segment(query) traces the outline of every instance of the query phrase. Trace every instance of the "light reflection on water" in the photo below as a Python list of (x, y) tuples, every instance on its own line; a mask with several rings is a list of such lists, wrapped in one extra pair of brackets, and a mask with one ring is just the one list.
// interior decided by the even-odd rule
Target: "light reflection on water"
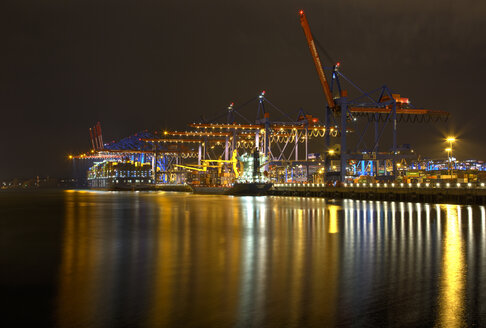
[(484, 287), (486, 220), (484, 207), (345, 200), (338, 202), (315, 198), (205, 196), (177, 193), (95, 193), (65, 192), (66, 209), (56, 317), (60, 326), (109, 326), (134, 325), (152, 327), (183, 325), (192, 326), (365, 326), (427, 326), (456, 327), (474, 324), (481, 325), (486, 305)]
[(442, 267), (441, 284), (439, 300), (439, 313), (440, 321), (439, 326), (446, 327), (460, 327), (465, 326), (464, 317), (464, 308), (465, 268), (463, 240), (461, 233), (461, 210), (458, 206), (450, 205), (446, 205), (442, 207), (446, 212), (447, 219), (445, 237), (443, 243), (443, 254)]

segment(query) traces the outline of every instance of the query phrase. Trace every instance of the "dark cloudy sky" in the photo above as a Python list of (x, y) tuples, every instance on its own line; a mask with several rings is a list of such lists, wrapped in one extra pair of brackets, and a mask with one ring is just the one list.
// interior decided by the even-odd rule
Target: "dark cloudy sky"
[(462, 138), (457, 146), (459, 158), (486, 158), (486, 111), (484, 104), (486, 65), (486, 2), (482, 0), (420, 0), (250, 1), (78, 0), (1, 0), (0, 5), (0, 108), (1, 112), (0, 147), (0, 179), (17, 176), (47, 175), (56, 176), (67, 174), (65, 154), (89, 149), (88, 127), (101, 120), (105, 140), (116, 139), (144, 129), (179, 128), (203, 114), (209, 116), (234, 101), (238, 104), (254, 96), (261, 89), (267, 90), (269, 100), (290, 112), (300, 108), (322, 117), (325, 100), (299, 22), (297, 11), (302, 8), (306, 11), (314, 35), (331, 55), (342, 63), (342, 72), (367, 91), (386, 84), (395, 92), (410, 98), (415, 106), (450, 111), (454, 118), (447, 124), (408, 124), (400, 127), (399, 143), (410, 143), (422, 153), (440, 157), (444, 145), (440, 139), (452, 129)]

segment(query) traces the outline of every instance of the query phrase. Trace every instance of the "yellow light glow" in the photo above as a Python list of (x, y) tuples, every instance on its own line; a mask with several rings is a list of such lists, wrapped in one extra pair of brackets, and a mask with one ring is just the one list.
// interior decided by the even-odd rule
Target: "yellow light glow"
[(68, 158), (71, 159), (74, 157), (71, 155), (69, 155)]
[(335, 151), (332, 149), (331, 149), (328, 151), (329, 155), (334, 155)]
[(448, 142), (452, 142), (451, 143), (456, 141), (455, 137), (449, 136), (451, 137), (447, 137), (446, 141)]
[(450, 148), (446, 148), (445, 151), (447, 152), (451, 152), (452, 149)]

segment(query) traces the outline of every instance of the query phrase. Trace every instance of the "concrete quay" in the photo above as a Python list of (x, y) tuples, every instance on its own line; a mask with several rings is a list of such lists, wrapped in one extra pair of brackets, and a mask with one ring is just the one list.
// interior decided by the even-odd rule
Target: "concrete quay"
[(276, 183), (269, 192), (270, 195), (287, 196), (316, 197), (321, 197), (341, 199), (348, 198), (352, 199), (365, 200), (402, 201), (432, 203), (475, 204), (483, 205), (486, 204), (486, 187), (484, 183), (475, 184), (471, 183), (372, 183), (345, 184), (341, 186), (325, 186), (324, 184), (306, 183), (292, 183), (280, 184)]

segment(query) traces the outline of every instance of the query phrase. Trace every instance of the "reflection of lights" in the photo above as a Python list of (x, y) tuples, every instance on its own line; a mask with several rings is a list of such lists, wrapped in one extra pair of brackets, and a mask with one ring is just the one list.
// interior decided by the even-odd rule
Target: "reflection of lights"
[[(482, 236), (484, 236), (486, 232), (486, 211), (484, 206), (480, 206), (481, 217), (482, 229)], [(483, 243), (482, 243), (483, 245), (485, 244)]]
[(440, 205), (437, 204), (436, 206), (437, 220), (437, 232), (438, 236), (440, 236), (441, 230), (441, 210)]
[(449, 205), (445, 205), (446, 215), (446, 228), (443, 249), (442, 271), (440, 292), (439, 305), (439, 317), (441, 324), (438, 326), (449, 327), (458, 327), (464, 325), (463, 316), (464, 318), (464, 292), (465, 282), (464, 251), (462, 241), (460, 219), (460, 207)]
[(425, 205), (426, 215), (426, 237), (428, 241), (430, 237), (430, 205), (428, 204)]
[(418, 237), (417, 239), (419, 243), (422, 243), (422, 205), (421, 203), (417, 203), (416, 205), (417, 217), (417, 233)]
[(472, 221), (473, 216), (472, 207), (470, 206), (467, 207), (468, 219), (468, 223), (469, 233), (468, 238), (470, 243), (472, 242), (473, 234), (473, 219)]
[(330, 232), (332, 234), (340, 232), (338, 230), (338, 216), (337, 211), (338, 213), (339, 206), (333, 205), (329, 205), (329, 221), (330, 219), (329, 226), (329, 234)]

